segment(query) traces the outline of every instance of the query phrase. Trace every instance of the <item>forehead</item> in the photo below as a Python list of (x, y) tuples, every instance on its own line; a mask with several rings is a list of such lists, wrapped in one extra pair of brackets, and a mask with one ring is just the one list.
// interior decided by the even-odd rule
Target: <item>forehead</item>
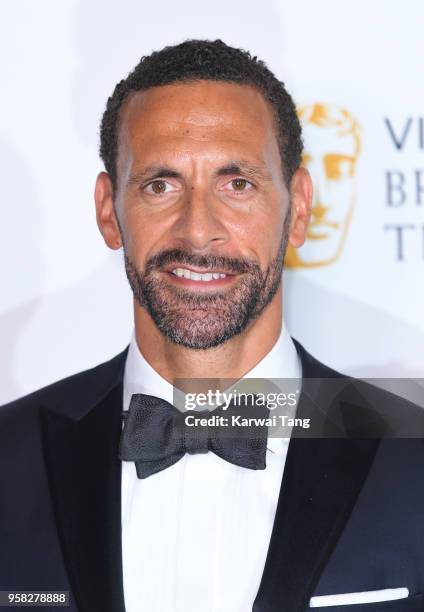
[(271, 105), (266, 101), (261, 92), (252, 86), (221, 82), (205, 81), (198, 81), (161, 86), (130, 94), (121, 111), (119, 138), (119, 156), (144, 157), (158, 153), (169, 154), (194, 153), (207, 156), (208, 152), (215, 157), (218, 152), (239, 154), (241, 150), (245, 154), (255, 155), (261, 157), (272, 154), (279, 154), (274, 115)]

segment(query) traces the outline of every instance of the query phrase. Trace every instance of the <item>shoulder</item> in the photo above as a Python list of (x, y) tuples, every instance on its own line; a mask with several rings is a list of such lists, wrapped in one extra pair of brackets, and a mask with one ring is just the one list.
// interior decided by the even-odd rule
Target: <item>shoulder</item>
[(110, 388), (122, 381), (125, 362), (128, 346), (123, 351), (111, 359), (94, 367), (64, 378), (4, 405), (0, 407), (0, 424), (3, 426), (19, 417), (28, 417), (42, 407), (46, 407), (64, 413), (71, 413), (83, 405), (87, 405), (101, 398), (102, 394), (107, 393)]
[(303, 378), (345, 378), (347, 376), (331, 368), (317, 359), (312, 354), (308, 352), (300, 342), (294, 338), (292, 338), (294, 344), (302, 364), (302, 374)]

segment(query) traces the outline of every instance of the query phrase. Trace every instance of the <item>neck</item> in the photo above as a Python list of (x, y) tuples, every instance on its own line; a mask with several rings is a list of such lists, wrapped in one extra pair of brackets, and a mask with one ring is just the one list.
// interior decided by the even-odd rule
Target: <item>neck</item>
[(147, 311), (135, 303), (134, 307), (135, 327), (136, 340), (140, 351), (149, 364), (165, 379), (170, 382), (177, 378), (241, 378), (253, 368), (272, 348), (278, 339), (282, 326), (282, 300), (280, 287), (270, 304), (264, 310), (260, 316), (249, 325), (245, 331), (217, 347), (204, 350), (194, 350), (170, 342), (157, 328)]

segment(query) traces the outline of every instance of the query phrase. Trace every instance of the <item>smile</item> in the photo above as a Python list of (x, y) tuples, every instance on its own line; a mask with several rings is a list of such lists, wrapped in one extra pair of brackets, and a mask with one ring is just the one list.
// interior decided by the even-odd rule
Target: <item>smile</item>
[(186, 268), (177, 268), (172, 270), (172, 273), (180, 278), (188, 279), (193, 281), (204, 282), (210, 282), (221, 278), (225, 278), (227, 275), (223, 273), (215, 272), (201, 273), (190, 270)]
[(183, 267), (169, 267), (168, 270), (164, 270), (167, 278), (176, 286), (187, 289), (204, 293), (213, 292), (224, 289), (236, 283), (239, 276), (239, 274), (227, 273), (222, 270), (205, 269), (203, 270), (199, 269), (195, 270)]

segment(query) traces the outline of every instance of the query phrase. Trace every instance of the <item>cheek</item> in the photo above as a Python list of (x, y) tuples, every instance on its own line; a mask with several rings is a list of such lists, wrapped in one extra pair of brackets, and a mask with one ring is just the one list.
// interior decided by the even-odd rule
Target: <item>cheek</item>
[(124, 211), (123, 217), (126, 252), (136, 262), (139, 269), (142, 269), (149, 258), (164, 250), (177, 246), (173, 241), (172, 232), (173, 224), (179, 216), (168, 209), (161, 211), (148, 210), (138, 199), (128, 197)]
[(241, 253), (246, 256), (259, 261), (264, 270), (268, 264), (275, 256), (280, 245), (284, 226), (284, 214), (270, 216), (268, 213), (262, 216), (256, 216), (247, 222), (241, 223), (233, 228), (233, 236), (238, 240)]
[(128, 201), (124, 203), (121, 217), (122, 229), (124, 236), (125, 249), (128, 255), (137, 262), (138, 265), (141, 265), (151, 251), (153, 245), (157, 239), (157, 234), (159, 230), (159, 225), (155, 223), (138, 207), (131, 205)]

